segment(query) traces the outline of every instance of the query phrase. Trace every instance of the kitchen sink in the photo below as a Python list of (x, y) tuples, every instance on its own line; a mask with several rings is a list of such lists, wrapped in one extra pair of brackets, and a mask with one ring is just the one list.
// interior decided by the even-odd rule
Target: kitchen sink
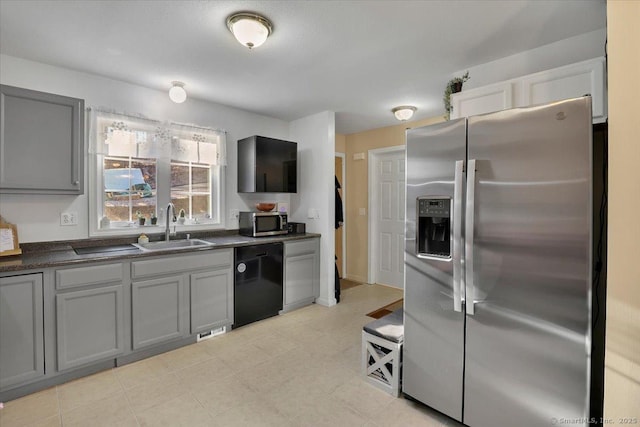
[(134, 243), (134, 245), (143, 251), (153, 252), (156, 251), (161, 251), (185, 249), (210, 246), (213, 246), (214, 244), (202, 240), (196, 239), (184, 239), (180, 240), (161, 241), (138, 244), (140, 243)]

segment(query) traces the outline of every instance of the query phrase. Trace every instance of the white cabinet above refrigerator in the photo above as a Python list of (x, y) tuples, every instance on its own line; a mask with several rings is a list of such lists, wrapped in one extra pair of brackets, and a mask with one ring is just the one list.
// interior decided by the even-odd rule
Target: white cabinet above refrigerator
[(601, 123), (606, 121), (607, 115), (607, 104), (605, 58), (601, 57), (524, 76), (517, 78), (463, 91), (451, 95), (452, 112), (450, 117), (453, 119), (498, 111), (515, 107), (525, 107), (544, 104), (565, 99), (580, 97), (589, 94), (592, 98), (592, 113), (593, 123)]

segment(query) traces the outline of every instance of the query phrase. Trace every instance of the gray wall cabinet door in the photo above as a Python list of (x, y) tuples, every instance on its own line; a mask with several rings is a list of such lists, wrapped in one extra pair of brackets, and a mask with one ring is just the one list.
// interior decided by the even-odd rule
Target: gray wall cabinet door
[(184, 280), (182, 275), (136, 282), (132, 282), (132, 319), (133, 349), (139, 349), (185, 336), (187, 332), (186, 322), (183, 318), (188, 307), (184, 298)]
[(113, 357), (124, 352), (123, 285), (116, 285), (87, 290), (69, 292), (56, 295), (57, 323), (57, 341), (58, 369), (62, 370)]
[(78, 194), (83, 194), (84, 144), (84, 100), (4, 85), (0, 85), (0, 164), (0, 193)]
[(211, 330), (223, 326), (229, 325), (233, 323), (233, 278), (231, 269), (228, 268), (199, 273), (191, 274), (190, 279), (191, 317), (191, 334), (194, 334)]
[(42, 274), (30, 274), (26, 275), (0, 278), (0, 389), (7, 389), (11, 386), (27, 382), (44, 375), (43, 298), (43, 283)]

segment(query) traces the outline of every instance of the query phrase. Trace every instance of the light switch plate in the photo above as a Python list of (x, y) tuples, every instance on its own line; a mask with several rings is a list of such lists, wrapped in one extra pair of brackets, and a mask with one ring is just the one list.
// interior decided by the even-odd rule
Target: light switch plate
[(78, 225), (78, 217), (77, 212), (62, 212), (60, 218), (60, 225), (63, 226), (74, 226)]

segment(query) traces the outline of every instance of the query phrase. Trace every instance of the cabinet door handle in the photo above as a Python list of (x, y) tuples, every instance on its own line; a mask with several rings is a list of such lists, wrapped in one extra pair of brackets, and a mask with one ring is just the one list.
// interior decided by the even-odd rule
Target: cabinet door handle
[(73, 183), (73, 185), (79, 185), (79, 180), (75, 180)]

